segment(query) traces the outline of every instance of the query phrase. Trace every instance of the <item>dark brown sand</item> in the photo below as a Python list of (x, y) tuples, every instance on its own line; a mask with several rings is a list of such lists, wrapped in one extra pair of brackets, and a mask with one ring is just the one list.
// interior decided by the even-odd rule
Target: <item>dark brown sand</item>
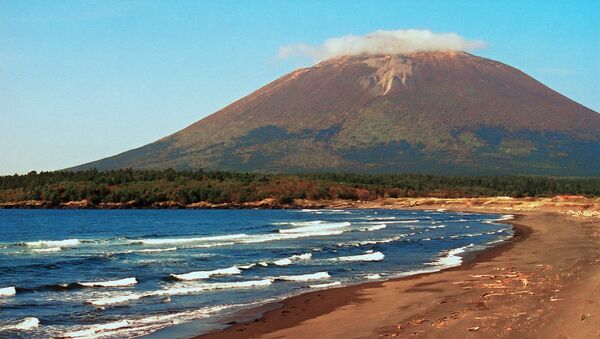
[(200, 336), (200, 338), (366, 338), (395, 336), (406, 337), (455, 338), (476, 337), (481, 338), (500, 337), (523, 338), (600, 338), (600, 227), (597, 219), (588, 220), (551, 212), (521, 212), (514, 221), (516, 236), (510, 241), (466, 259), (462, 266), (435, 273), (425, 274), (383, 282), (378, 282), (308, 293), (284, 300), (255, 320), (245, 323), (237, 323), (224, 330)]

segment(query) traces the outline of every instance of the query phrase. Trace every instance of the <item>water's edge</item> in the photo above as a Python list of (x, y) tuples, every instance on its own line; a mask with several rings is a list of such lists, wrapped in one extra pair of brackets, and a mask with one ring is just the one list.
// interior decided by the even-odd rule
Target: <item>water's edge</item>
[[(460, 264), (452, 267), (445, 267), (425, 272), (406, 272), (406, 275), (373, 281), (365, 281), (327, 288), (305, 291), (276, 300), (267, 301), (257, 306), (237, 311), (231, 314), (215, 316), (212, 329), (207, 329), (205, 320), (202, 326), (198, 326), (202, 320), (195, 320), (187, 323), (170, 326), (140, 337), (146, 339), (183, 339), (200, 338), (228, 330), (234, 330), (239, 326), (268, 317), (270, 312), (276, 312), (288, 304), (292, 304), (295, 299), (304, 299), (324, 293), (337, 293), (333, 290), (352, 290), (352, 294), (364, 289), (378, 287), (387, 282), (412, 280), (424, 276), (435, 274), (441, 274), (448, 271), (457, 270), (467, 270), (476, 264), (493, 259), (519, 242), (523, 241), (531, 235), (533, 230), (529, 227), (518, 222), (523, 216), (519, 214), (511, 214), (514, 218), (497, 222), (511, 226), (512, 236), (493, 245), (489, 245), (483, 248), (469, 251), (464, 253)], [(307, 319), (298, 320), (298, 323), (327, 313), (334, 309), (343, 305), (336, 305), (331, 309), (323, 307), (319, 309), (320, 312), (314, 313)], [(479, 214), (487, 214), (492, 216), (501, 215), (496, 212), (477, 212)], [(426, 208), (413, 208), (409, 209), (404, 208), (396, 210), (415, 210), (426, 211)], [(452, 212), (474, 213), (471, 211), (453, 210)], [(347, 210), (360, 210), (360, 208), (347, 208)], [(350, 299), (344, 305), (351, 304)]]

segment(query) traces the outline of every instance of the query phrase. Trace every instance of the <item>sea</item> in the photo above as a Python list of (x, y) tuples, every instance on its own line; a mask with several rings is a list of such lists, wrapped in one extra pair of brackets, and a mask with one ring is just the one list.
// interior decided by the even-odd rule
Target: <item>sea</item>
[(512, 225), (505, 223), (513, 216), (451, 212), (440, 210), (424, 211), (381, 209), (227, 210), (32, 210), (0, 209), (0, 338), (124, 338), (142, 336), (153, 338), (186, 338), (223, 327), (224, 321), (236, 314), (306, 292), (437, 271), (462, 264), (464, 254), (499, 244), (513, 236)]

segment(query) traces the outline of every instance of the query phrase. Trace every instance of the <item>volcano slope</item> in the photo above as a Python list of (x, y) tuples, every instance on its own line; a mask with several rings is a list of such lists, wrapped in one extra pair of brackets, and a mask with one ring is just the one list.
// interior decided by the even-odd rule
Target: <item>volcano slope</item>
[(148, 145), (107, 158), (79, 166), (72, 169), (160, 168), (279, 172), (361, 172), (365, 173), (404, 172), (471, 175), (476, 174), (519, 174), (591, 176), (600, 175), (600, 115), (554, 91), (519, 70), (501, 63), (464, 52), (424, 52), (405, 55), (369, 55), (338, 57), (290, 73), (178, 132)]

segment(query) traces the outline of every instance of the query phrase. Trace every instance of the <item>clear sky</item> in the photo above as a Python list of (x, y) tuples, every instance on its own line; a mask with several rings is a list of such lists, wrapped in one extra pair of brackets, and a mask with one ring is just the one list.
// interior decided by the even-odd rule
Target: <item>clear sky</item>
[(474, 53), (517, 67), (550, 87), (596, 111), (600, 111), (600, 1), (474, 1), (255, 1), (29, 1), (0, 0), (0, 174), (59, 169), (106, 157), (153, 141), (181, 129), (295, 68), (310, 65), (312, 60), (299, 58), (282, 60), (277, 57), (279, 47), (297, 43), (319, 44), (329, 38), (350, 34), (361, 35), (377, 30), (428, 29), (437, 32), (454, 32), (468, 39), (484, 40), (488, 46)]

